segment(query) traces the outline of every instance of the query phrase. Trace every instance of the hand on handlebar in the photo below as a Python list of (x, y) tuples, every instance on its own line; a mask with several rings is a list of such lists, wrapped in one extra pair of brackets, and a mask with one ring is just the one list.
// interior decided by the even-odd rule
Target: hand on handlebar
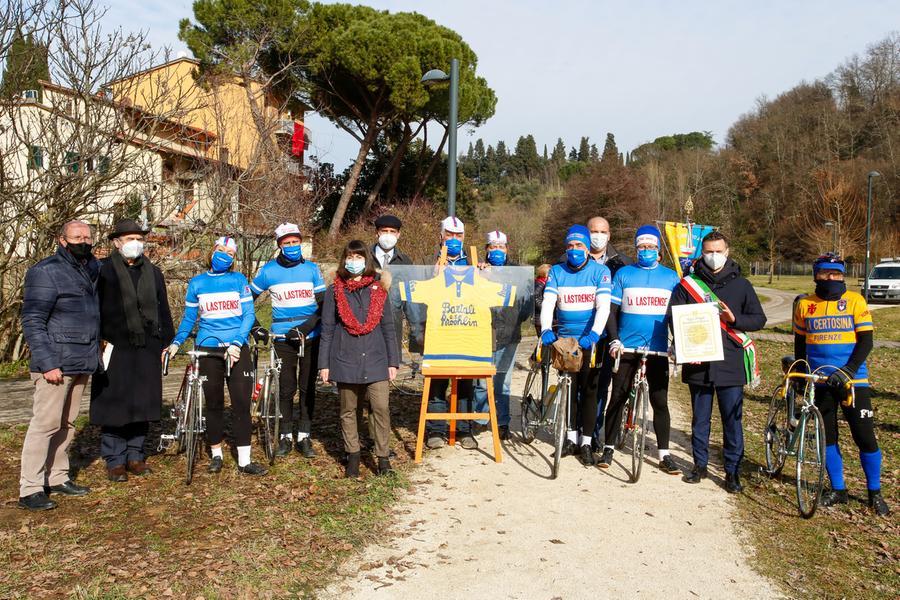
[(590, 350), (593, 346), (599, 342), (599, 336), (596, 332), (592, 331), (587, 335), (579, 337), (579, 345), (582, 349), (586, 350)]
[(842, 369), (840, 368), (834, 371), (828, 378), (826, 384), (830, 387), (841, 390), (847, 388), (851, 382), (850, 376)]
[(175, 343), (171, 343), (163, 352), (163, 354), (168, 354), (169, 357), (172, 358), (176, 355), (181, 345)]
[(615, 339), (610, 342), (609, 347), (609, 353), (611, 357), (616, 358), (621, 354), (624, 347), (622, 343), (619, 339)]
[(239, 361), (241, 353), (241, 348), (235, 344), (233, 344), (227, 347), (226, 354), (226, 358), (232, 366)]
[(556, 334), (552, 330), (548, 329), (541, 332), (541, 341), (544, 346), (549, 346), (553, 344), (557, 339)]
[(293, 327), (285, 334), (285, 338), (289, 341), (298, 342), (305, 337), (303, 333), (299, 331), (298, 327)]
[(269, 330), (261, 326), (251, 328), (251, 334), (254, 339), (258, 342), (264, 343), (267, 342), (270, 334)]

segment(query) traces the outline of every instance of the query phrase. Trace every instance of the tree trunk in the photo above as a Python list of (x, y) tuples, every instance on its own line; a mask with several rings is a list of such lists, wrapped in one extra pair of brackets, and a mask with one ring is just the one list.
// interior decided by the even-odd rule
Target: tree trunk
[(434, 155), (424, 175), (419, 180), (413, 197), (418, 198), (420, 197), (437, 163), (441, 158), (443, 148), (448, 138), (449, 129), (445, 129), (445, 132), (441, 142)]
[(341, 226), (351, 198), (357, 185), (360, 174), (369, 151), (376, 138), (378, 133), (378, 129), (374, 121), (369, 123), (368, 130), (359, 151), (341, 196), (330, 225), (328, 235), (333, 238), (337, 236)]
[(395, 151), (391, 161), (382, 172), (373, 188), (370, 192), (365, 203), (362, 213), (367, 214), (371, 209), (389, 175), (398, 167), (405, 153), (409, 142), (413, 135), (411, 129), (406, 124), (403, 136)]

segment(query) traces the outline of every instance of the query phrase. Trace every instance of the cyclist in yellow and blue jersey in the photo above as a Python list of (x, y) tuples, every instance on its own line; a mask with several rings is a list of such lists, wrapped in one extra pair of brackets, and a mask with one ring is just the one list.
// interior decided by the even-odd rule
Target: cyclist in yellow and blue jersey
[[(816, 389), (816, 404), (824, 419), (826, 443), (826, 467), (832, 487), (824, 493), (820, 502), (824, 506), (848, 503), (848, 495), (843, 476), (843, 463), (838, 443), (837, 408), (839, 403), (859, 451), (860, 462), (867, 480), (868, 503), (881, 517), (890, 513), (889, 509), (881, 493), (880, 478), (882, 455), (875, 436), (866, 358), (873, 348), (874, 327), (871, 314), (863, 296), (847, 289), (844, 280), (845, 264), (838, 256), (827, 254), (818, 258), (813, 265), (815, 292), (796, 301), (793, 322), (796, 359), (806, 358), (812, 370), (828, 376), (828, 382)], [(854, 385), (855, 403), (851, 406), (845, 404), (848, 383)]]

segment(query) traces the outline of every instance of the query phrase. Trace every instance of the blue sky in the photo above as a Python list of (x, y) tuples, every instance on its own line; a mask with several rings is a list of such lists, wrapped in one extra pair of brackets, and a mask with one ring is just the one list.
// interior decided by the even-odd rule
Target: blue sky
[[(457, 31), (479, 56), (479, 70), (499, 96), (496, 115), (472, 135), (462, 130), (459, 144), (463, 152), (470, 141), (481, 137), (491, 145), (502, 139), (512, 146), (521, 134), (534, 134), (540, 151), (544, 143), (551, 147), (560, 136), (570, 148), (585, 134), (601, 148), (607, 132), (613, 132), (622, 152), (661, 135), (708, 129), (720, 143), (731, 124), (763, 95), (773, 97), (802, 81), (824, 77), (846, 59), (900, 26), (900, 1), (789, 1), (671, 0), (643, 1), (559, 0), (555, 2), (532, 0), (373, 0), (365, 4), (393, 11), (417, 11)], [(152, 44), (171, 46), (175, 51), (187, 49), (177, 39), (177, 20), (193, 16), (190, 0), (115, 1), (106, 17), (110, 25), (148, 31)], [(355, 156), (358, 144), (321, 117), (307, 118), (313, 141), (311, 152), (343, 169)]]

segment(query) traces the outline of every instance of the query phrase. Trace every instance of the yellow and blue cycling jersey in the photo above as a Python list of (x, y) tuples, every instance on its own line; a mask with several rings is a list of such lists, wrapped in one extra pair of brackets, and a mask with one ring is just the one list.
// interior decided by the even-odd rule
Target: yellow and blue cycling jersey
[[(874, 330), (871, 314), (864, 299), (859, 293), (847, 291), (837, 300), (826, 301), (812, 294), (802, 298), (796, 302), (793, 322), (794, 333), (805, 336), (807, 360), (813, 370), (824, 367), (820, 372), (828, 376), (837, 368), (843, 367), (849, 359), (857, 342), (857, 333)], [(868, 387), (868, 365), (864, 362), (856, 373), (851, 375), (854, 385)]]

